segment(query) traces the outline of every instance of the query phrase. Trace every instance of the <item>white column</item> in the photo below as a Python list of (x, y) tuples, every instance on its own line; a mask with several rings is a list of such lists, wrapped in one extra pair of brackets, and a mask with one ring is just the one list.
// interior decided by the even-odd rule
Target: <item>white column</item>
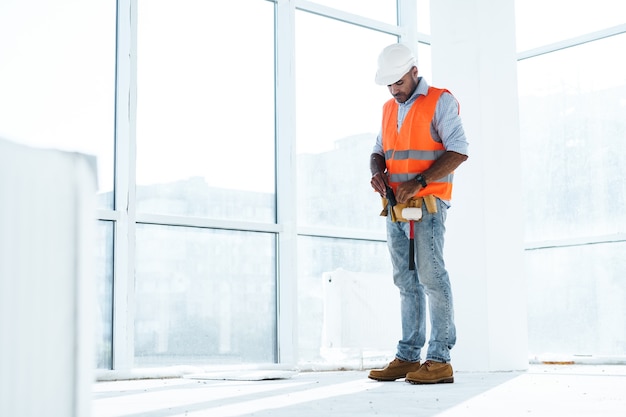
[(454, 367), (459, 370), (504, 370), (525, 369), (528, 363), (526, 298), (523, 271), (523, 215), (521, 196), (521, 175), (515, 42), (514, 0), (439, 0), (431, 2), (432, 62), (434, 78), (431, 85), (449, 89), (459, 100), (464, 127), (470, 143), (470, 158), (456, 172), (452, 207), (448, 215), (445, 255), (453, 286), (458, 341), (452, 355)]
[(96, 300), (94, 289), (94, 259), (96, 175), (95, 159), (81, 154), (31, 148), (0, 139), (0, 256), (0, 416), (40, 417), (47, 416), (87, 417), (91, 415), (91, 403), (94, 361), (93, 311)]

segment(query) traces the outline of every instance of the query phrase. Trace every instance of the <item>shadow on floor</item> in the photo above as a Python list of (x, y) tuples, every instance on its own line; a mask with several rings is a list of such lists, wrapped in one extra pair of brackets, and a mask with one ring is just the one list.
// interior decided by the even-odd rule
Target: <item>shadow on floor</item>
[(253, 381), (228, 381), (183, 379), (104, 382), (95, 385), (93, 417), (192, 417), (261, 416), (270, 417), (381, 416), (418, 416), (431, 417), (520, 376), (521, 372), (491, 373), (455, 373), (455, 384), (421, 385), (411, 385), (402, 380), (394, 382), (380, 382), (369, 380), (366, 372), (356, 371), (338, 372), (303, 372), (288, 379)]

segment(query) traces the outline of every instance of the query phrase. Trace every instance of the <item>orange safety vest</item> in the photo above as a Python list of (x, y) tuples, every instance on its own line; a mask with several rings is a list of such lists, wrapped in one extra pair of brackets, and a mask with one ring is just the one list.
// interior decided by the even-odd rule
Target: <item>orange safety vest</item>
[[(395, 99), (391, 99), (383, 105), (382, 143), (385, 156), (387, 172), (390, 185), (395, 192), (400, 183), (413, 179), (416, 175), (425, 171), (446, 151), (443, 144), (435, 141), (431, 134), (431, 125), (439, 96), (448, 90), (429, 87), (427, 95), (420, 95), (415, 101), (407, 114), (399, 132), (397, 128), (398, 105)], [(422, 188), (414, 197), (420, 197), (431, 194), (444, 200), (451, 200), (453, 172), (445, 177), (429, 183), (426, 188)]]

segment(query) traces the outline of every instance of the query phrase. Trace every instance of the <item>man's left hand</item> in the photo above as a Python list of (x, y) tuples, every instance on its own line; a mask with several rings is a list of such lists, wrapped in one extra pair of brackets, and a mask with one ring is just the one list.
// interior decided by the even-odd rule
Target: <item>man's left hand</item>
[(396, 192), (396, 198), (397, 202), (402, 204), (406, 204), (410, 198), (411, 198), (422, 188), (420, 184), (413, 180), (410, 180), (399, 184), (398, 188)]

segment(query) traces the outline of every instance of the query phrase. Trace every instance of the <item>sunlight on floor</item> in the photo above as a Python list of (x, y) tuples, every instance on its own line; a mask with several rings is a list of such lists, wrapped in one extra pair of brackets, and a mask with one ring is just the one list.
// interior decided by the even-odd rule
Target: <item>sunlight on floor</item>
[(623, 389), (626, 379), (626, 366), (543, 366), (531, 366), (528, 372), (456, 373), (454, 384), (443, 384), (428, 386), (417, 386), (400, 381), (392, 382), (380, 382), (369, 380), (366, 371), (320, 372), (302, 372), (289, 379), (253, 381), (181, 378), (99, 382), (94, 385), (93, 417), (220, 417), (257, 416), (265, 417), (382, 416), (396, 417), (402, 415), (429, 417), (463, 417), (467, 416), (502, 417), (530, 416), (534, 417), (621, 416), (626, 408), (626, 394)]

